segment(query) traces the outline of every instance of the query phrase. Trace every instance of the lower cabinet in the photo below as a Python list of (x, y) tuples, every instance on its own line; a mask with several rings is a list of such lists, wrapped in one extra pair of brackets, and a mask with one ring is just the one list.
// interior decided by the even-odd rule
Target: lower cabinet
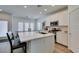
[(36, 39), (31, 41), (29, 47), (29, 51), (30, 49), (29, 53), (50, 53), (54, 52), (54, 36), (48, 36), (50, 37), (45, 37)]
[(64, 30), (57, 32), (57, 42), (64, 45), (68, 46), (68, 35), (67, 31), (62, 31)]

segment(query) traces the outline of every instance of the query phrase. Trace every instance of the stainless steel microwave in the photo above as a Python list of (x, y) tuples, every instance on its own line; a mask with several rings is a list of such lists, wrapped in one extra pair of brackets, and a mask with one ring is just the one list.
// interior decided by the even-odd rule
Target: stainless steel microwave
[(50, 26), (58, 26), (58, 21), (52, 21), (54, 22), (50, 22)]

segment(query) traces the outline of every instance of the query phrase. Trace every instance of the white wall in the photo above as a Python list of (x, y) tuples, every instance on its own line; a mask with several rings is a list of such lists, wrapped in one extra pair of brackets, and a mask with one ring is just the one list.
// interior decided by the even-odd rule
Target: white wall
[(8, 13), (4, 12), (0, 12), (0, 22), (1, 20), (4, 21), (8, 21), (8, 30), (12, 30), (12, 15)]

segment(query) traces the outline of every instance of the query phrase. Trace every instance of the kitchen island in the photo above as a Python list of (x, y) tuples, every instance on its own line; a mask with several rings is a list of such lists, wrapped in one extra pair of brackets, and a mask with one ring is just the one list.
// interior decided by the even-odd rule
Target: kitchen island
[[(46, 33), (43, 33), (39, 32), (41, 33), (37, 32), (20, 32), (18, 33), (19, 35), (20, 41), (23, 42), (27, 42), (27, 52), (30, 53), (52, 53), (54, 50), (54, 34), (50, 33), (44, 34)], [(1, 41), (0, 44), (0, 53), (10, 53), (10, 45), (8, 40), (7, 39), (3, 39), (1, 40), (0, 41)], [(23, 53), (23, 49), (21, 48), (19, 49), (14, 50), (14, 53)]]
[(28, 43), (27, 46), (27, 52), (30, 53), (52, 53), (54, 50), (54, 34), (50, 33), (46, 33), (42, 34), (44, 33), (34, 32), (19, 32), (18, 35), (19, 33), (20, 41), (23, 42), (27, 42)]

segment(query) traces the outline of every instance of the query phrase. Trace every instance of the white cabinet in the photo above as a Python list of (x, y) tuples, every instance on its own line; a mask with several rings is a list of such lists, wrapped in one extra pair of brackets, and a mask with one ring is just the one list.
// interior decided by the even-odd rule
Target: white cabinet
[(44, 37), (33, 40), (32, 39), (29, 47), (31, 48), (29, 49), (31, 53), (52, 53), (54, 50), (54, 36), (50, 36), (48, 37)]
[(68, 24), (68, 10), (64, 10), (64, 11), (59, 12), (59, 14), (57, 18), (59, 22), (60, 27), (61, 26), (65, 25), (63, 26), (67, 26)]
[(59, 21), (59, 26), (67, 26), (68, 24), (68, 9), (61, 11), (51, 15), (46, 18), (46, 26), (50, 26), (50, 22), (57, 21)]
[[(70, 26), (70, 30), (69, 33), (70, 31), (69, 37), (69, 41), (68, 39), (69, 43), (68, 41), (69, 46), (69, 50), (70, 49), (74, 52), (79, 52), (79, 9), (76, 9), (75, 11), (69, 14)], [(74, 9), (74, 8), (73, 7), (73, 9)]]
[(78, 8), (79, 8), (79, 5), (72, 5), (68, 6), (68, 12), (70, 13), (74, 11)]
[(66, 31), (62, 30), (62, 31), (57, 32), (57, 42), (64, 45), (68, 46), (68, 34), (66, 29)]

